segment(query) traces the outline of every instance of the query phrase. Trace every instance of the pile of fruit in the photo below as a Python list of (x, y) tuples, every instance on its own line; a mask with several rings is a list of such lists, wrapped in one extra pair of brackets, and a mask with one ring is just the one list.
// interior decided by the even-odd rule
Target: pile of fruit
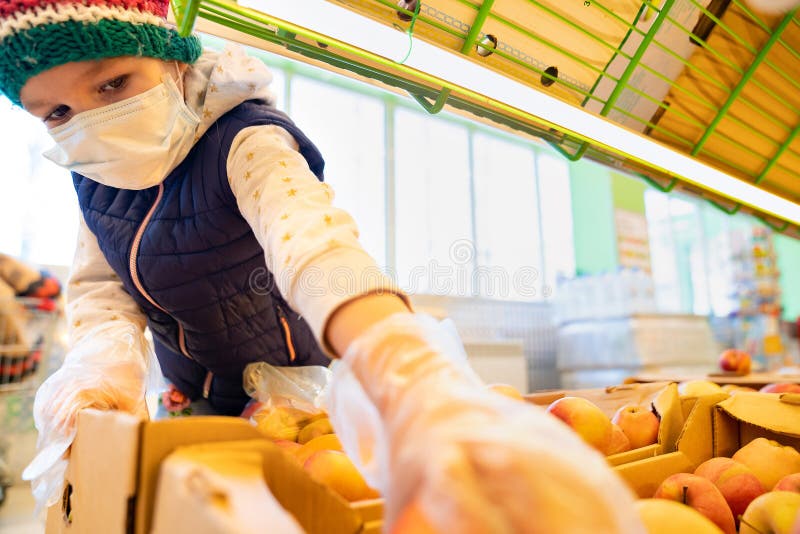
[(568, 396), (556, 400), (547, 407), (547, 411), (560, 419), (573, 429), (587, 443), (603, 454), (610, 455), (624, 452), (657, 443), (660, 423), (659, 417), (651, 407), (643, 405), (627, 404), (618, 409), (610, 420), (599, 407), (590, 401), (581, 397)]
[(676, 526), (680, 525), (684, 532), (698, 534), (722, 532), (726, 534), (740, 534), (800, 534), (800, 453), (793, 448), (765, 438), (757, 438), (741, 448), (731, 457), (715, 457), (699, 465), (693, 473), (676, 473), (664, 480), (651, 499), (640, 500), (638, 504), (640, 513), (650, 533), (677, 532)]
[(327, 486), (348, 501), (352, 502), (379, 497), (379, 493), (368, 485), (344, 451), (325, 412), (312, 413), (289, 406), (270, 406), (262, 405), (253, 412), (250, 419), (261, 433), (280, 447), (306, 470), (312, 478)]

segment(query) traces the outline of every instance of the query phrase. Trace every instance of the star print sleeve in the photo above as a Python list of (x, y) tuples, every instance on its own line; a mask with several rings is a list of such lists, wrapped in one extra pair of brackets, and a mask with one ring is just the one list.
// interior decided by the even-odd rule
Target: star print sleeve
[(121, 281), (107, 262), (100, 249), (96, 238), (81, 216), (77, 247), (70, 273), (66, 292), (69, 345), (74, 346), (102, 326), (119, 325), (121, 330), (116, 333), (123, 334), (127, 332), (143, 335), (146, 320), (144, 314), (124, 288)]
[(274, 125), (252, 127), (242, 130), (234, 139), (227, 162), (228, 179), (241, 212), (250, 225), (264, 250), (267, 268), (273, 273), (278, 288), (291, 307), (306, 319), (324, 350), (333, 353), (323, 337), (328, 320), (340, 306), (363, 295), (384, 293), (397, 294), (408, 304), (408, 299), (382, 271), (359, 243), (356, 224), (348, 213), (332, 206), (333, 194), (331, 187), (318, 181), (299, 152), (294, 138), (284, 129)]

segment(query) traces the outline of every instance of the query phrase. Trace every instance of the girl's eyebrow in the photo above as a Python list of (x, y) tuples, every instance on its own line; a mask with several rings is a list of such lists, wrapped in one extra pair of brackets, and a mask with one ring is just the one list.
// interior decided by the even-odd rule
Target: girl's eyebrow
[[(90, 65), (85, 68), (80, 74), (81, 77), (94, 77), (104, 69), (107, 68), (108, 58), (96, 61), (92, 61)], [(48, 107), (52, 105), (48, 100), (35, 100), (29, 103), (23, 102), (23, 107), (28, 111), (32, 113), (36, 108)]]

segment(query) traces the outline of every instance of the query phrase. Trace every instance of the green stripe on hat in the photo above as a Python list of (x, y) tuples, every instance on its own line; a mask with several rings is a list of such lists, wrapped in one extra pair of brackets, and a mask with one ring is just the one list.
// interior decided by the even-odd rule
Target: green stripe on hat
[(62, 23), (45, 24), (15, 33), (0, 41), (0, 90), (14, 103), (20, 105), (19, 94), (28, 79), (51, 68), (71, 62), (126, 56), (141, 56), (193, 64), (203, 51), (197, 36), (182, 37), (173, 29), (150, 24), (139, 24), (110, 19), (103, 19), (92, 23), (69, 20)]

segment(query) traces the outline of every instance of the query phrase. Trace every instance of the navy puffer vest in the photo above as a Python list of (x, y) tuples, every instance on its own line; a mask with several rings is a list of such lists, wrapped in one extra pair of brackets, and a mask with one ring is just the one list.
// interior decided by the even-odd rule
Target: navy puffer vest
[(274, 365), (326, 365), (330, 362), (320, 349), (306, 322), (290, 309), (281, 296), (265, 263), (264, 252), (239, 210), (228, 181), (226, 164), (232, 141), (242, 129), (257, 125), (277, 125), (292, 133), (312, 171), (322, 181), (324, 162), (318, 150), (285, 114), (254, 100), (237, 106), (213, 124), (180, 165), (158, 186), (139, 191), (110, 188), (73, 172), (73, 178), (83, 216), (90, 230), (96, 235), (102, 253), (146, 316), (155, 341), (155, 348), (164, 376), (194, 401), (203, 395), (208, 372), (213, 373), (207, 399), (220, 413), (239, 414), (248, 399), (242, 388), (242, 371), (250, 362), (265, 361)]

